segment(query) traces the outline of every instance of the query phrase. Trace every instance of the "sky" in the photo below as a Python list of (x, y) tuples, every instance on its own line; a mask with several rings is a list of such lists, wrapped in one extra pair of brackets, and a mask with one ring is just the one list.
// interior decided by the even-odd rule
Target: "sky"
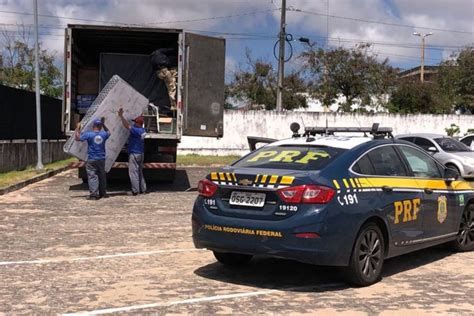
[[(359, 43), (371, 43), (370, 52), (382, 60), (389, 57), (390, 65), (404, 69), (420, 65), (421, 37), (413, 36), (413, 32), (426, 33), (433, 32), (431, 36), (426, 37), (425, 65), (435, 65), (463, 47), (474, 43), (474, 0), (287, 0), (287, 19), (286, 32), (292, 35), (293, 56), (285, 65), (290, 71), (299, 65), (296, 57), (306, 48), (306, 44), (296, 40), (301, 37), (309, 38), (314, 45), (327, 49), (341, 46), (350, 48)], [(62, 65), (64, 45), (64, 29), (68, 23), (77, 24), (122, 24), (180, 28), (197, 33), (226, 38), (226, 78), (228, 82), (235, 71), (246, 68), (246, 50), (250, 51), (253, 59), (260, 59), (274, 63), (275, 67), (277, 62), (272, 52), (279, 33), (281, 0), (53, 0), (38, 0), (40, 39), (44, 48), (55, 51), (58, 65)], [(23, 24), (32, 32), (33, 18), (33, 0), (0, 0), (0, 29), (10, 35), (16, 35)]]

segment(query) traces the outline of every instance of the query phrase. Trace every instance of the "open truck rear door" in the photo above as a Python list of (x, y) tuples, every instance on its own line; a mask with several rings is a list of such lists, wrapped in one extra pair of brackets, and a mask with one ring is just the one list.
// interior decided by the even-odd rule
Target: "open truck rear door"
[(225, 70), (225, 39), (211, 37), (188, 33), (185, 33), (185, 67), (184, 94), (183, 123), (183, 135), (192, 136), (223, 137), (223, 110), (225, 98), (224, 92), (225, 88), (224, 82)]

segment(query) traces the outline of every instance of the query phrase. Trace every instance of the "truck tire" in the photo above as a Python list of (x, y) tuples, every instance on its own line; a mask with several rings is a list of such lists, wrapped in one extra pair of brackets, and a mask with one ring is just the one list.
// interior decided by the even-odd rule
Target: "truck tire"
[(346, 280), (351, 284), (358, 286), (367, 286), (379, 282), (384, 260), (384, 237), (379, 227), (374, 222), (369, 222), (362, 227), (357, 237), (352, 253), (349, 265), (345, 271)]
[(251, 255), (232, 253), (225, 253), (221, 252), (213, 251), (213, 253), (218, 262), (219, 262), (224, 265), (229, 266), (239, 266), (243, 265), (247, 263), (251, 260), (253, 256)]

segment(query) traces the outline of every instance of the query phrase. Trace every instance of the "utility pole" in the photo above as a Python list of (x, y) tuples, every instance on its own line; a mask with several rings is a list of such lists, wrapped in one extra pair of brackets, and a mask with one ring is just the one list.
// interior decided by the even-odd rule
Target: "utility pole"
[(283, 85), (284, 77), (285, 49), (286, 33), (285, 29), (286, 25), (286, 0), (282, 0), (281, 15), (280, 25), (279, 42), (279, 47), (278, 70), (278, 85), (277, 90), (276, 111), (282, 111), (282, 99)]
[(424, 81), (424, 68), (425, 50), (425, 37), (433, 35), (433, 33), (432, 32), (426, 33), (422, 33), (414, 32), (413, 35), (421, 37), (422, 44), (421, 47), (421, 59), (420, 76), (420, 80), (422, 84)]
[(36, 110), (37, 144), (37, 161), (36, 170), (42, 170), (44, 166), (42, 162), (42, 146), (41, 123), (41, 115), (40, 92), (40, 80), (39, 57), (39, 47), (38, 24), (38, 13), (37, 0), (34, 0), (34, 16), (35, 38), (35, 79), (36, 101)]

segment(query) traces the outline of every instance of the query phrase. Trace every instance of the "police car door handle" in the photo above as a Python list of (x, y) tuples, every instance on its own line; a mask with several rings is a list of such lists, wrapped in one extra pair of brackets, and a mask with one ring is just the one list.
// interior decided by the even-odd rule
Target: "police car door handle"
[(432, 194), (433, 192), (433, 190), (429, 188), (425, 188), (424, 191), (424, 192), (428, 194)]
[(392, 192), (393, 190), (393, 188), (388, 186), (382, 186), (382, 190), (385, 192)]

